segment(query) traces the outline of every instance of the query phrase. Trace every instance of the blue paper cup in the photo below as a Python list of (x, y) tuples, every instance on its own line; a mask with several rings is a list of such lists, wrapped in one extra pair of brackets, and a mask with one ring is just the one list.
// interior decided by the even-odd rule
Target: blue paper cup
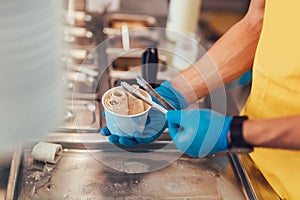
[[(138, 114), (132, 115), (125, 115), (112, 112), (114, 111), (109, 110), (105, 104), (105, 101), (114, 89), (122, 89), (121, 85), (120, 87), (116, 87), (109, 89), (111, 90), (106, 91), (102, 97), (102, 104), (104, 108), (105, 115), (106, 121), (106, 125), (112, 134), (120, 136), (125, 136), (130, 137), (134, 136), (135, 133), (142, 133), (144, 130), (146, 123), (148, 115), (148, 113), (151, 107), (148, 104), (144, 103), (144, 105), (146, 108), (144, 111)], [(142, 90), (139, 91), (147, 98), (151, 99), (151, 96), (146, 92)]]

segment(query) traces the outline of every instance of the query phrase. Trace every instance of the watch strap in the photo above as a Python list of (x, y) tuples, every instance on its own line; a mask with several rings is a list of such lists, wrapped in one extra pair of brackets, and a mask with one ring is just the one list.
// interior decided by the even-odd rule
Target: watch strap
[(246, 116), (234, 116), (230, 125), (230, 140), (229, 149), (234, 149), (238, 148), (238, 149), (242, 148), (246, 148), (250, 150), (250, 151), (253, 150), (253, 146), (249, 144), (244, 140), (243, 133), (243, 122), (249, 118)]

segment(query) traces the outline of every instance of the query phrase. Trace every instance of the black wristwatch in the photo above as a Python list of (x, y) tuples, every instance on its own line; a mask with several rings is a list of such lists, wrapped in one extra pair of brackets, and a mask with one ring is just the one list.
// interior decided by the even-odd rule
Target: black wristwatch
[(230, 125), (229, 147), (229, 151), (239, 153), (248, 153), (252, 151), (253, 151), (253, 146), (249, 144), (244, 140), (243, 135), (243, 122), (249, 118), (246, 116), (234, 116)]

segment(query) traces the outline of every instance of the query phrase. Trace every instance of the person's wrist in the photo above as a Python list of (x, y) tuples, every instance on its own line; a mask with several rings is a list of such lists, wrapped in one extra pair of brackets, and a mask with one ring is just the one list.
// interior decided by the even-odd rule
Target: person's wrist
[(175, 89), (171, 83), (172, 82), (166, 81), (164, 81), (159, 87), (155, 89), (156, 92), (164, 98), (167, 102), (171, 104), (177, 109), (182, 109), (187, 107), (188, 105), (187, 101), (186, 100), (182, 94), (177, 90)]

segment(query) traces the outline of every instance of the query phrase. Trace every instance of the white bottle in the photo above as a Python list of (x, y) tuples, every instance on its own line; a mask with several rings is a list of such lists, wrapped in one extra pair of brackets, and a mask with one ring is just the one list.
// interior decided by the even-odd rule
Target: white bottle
[(197, 31), (198, 19), (200, 12), (200, 5), (202, 0), (170, 0), (168, 18), (166, 27), (167, 29), (166, 34), (169, 40), (174, 41), (176, 41), (176, 35), (179, 34), (175, 32), (177, 32), (185, 34), (188, 33), (194, 33)]
[(172, 65), (176, 70), (181, 71), (185, 70), (187, 68), (191, 65), (194, 64), (199, 57), (202, 49), (201, 48), (198, 43), (197, 39), (198, 39), (196, 34), (189, 33), (185, 35), (178, 34), (176, 40), (176, 42), (174, 46), (174, 49), (172, 61)]

